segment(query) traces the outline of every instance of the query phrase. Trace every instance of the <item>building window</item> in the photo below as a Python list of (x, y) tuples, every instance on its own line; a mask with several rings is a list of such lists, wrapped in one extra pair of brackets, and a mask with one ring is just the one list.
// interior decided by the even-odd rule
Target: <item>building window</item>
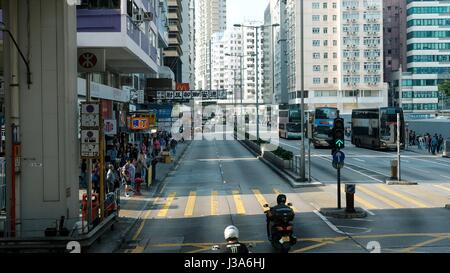
[(312, 21), (320, 21), (320, 15), (312, 15)]
[(313, 59), (320, 59), (320, 53), (313, 53)]
[(328, 46), (328, 40), (324, 40), (323, 43), (324, 46)]
[(333, 54), (333, 58), (336, 59), (337, 57), (337, 53), (335, 51)]
[(337, 71), (337, 65), (333, 65), (333, 71)]
[(320, 28), (313, 28), (312, 31), (314, 34), (319, 34), (320, 32)]
[(320, 7), (320, 3), (316, 2), (313, 2), (312, 4), (312, 8), (315, 9), (319, 9)]
[(313, 84), (320, 84), (321, 81), (320, 78), (313, 78)]
[(333, 15), (332, 19), (333, 17), (333, 21), (337, 21), (337, 15)]
[(337, 27), (333, 27), (333, 33), (336, 34), (337, 32)]
[(333, 40), (333, 46), (337, 46), (337, 40)]
[(328, 16), (327, 15), (323, 15), (323, 21), (327, 21)]
[(333, 1), (332, 6), (335, 10), (337, 8), (337, 4), (338, 3), (334, 2)]
[(327, 9), (327, 2), (324, 2), (323, 5), (323, 9)]
[(314, 65), (313, 67), (313, 71), (316, 72), (320, 72), (320, 65)]
[(320, 40), (313, 40), (313, 46), (317, 46), (315, 47), (320, 46)]
[(336, 84), (337, 84), (337, 78), (333, 78), (333, 83)]
[(326, 27), (323, 28), (323, 33), (326, 34), (328, 33), (328, 28)]
[(328, 78), (324, 78), (324, 84), (328, 84)]
[(328, 53), (326, 51), (324, 54), (324, 59), (328, 59)]
[(328, 72), (328, 65), (324, 65), (324, 72)]

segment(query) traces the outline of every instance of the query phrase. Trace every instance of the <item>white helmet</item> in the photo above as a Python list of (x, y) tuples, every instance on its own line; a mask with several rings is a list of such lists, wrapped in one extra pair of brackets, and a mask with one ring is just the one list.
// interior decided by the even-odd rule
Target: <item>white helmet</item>
[(224, 229), (224, 234), (225, 240), (234, 239), (238, 239), (239, 237), (239, 231), (237, 227), (231, 225), (231, 226), (226, 227), (225, 231)]

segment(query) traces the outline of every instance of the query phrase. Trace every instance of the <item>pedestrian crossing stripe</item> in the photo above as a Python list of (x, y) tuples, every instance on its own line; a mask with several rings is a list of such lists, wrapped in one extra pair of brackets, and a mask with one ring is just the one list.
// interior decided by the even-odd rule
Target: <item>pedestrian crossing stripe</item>
[(450, 192), (450, 188), (448, 188), (442, 185), (432, 185), (435, 187), (443, 190), (448, 191)]
[[(366, 209), (379, 209), (375, 205), (371, 203), (367, 200), (355, 194), (354, 197), (355, 201), (361, 205)], [(341, 192), (344, 197), (346, 193), (344, 189), (341, 189)]]
[[(432, 205), (427, 205), (424, 201), (415, 199), (407, 193), (401, 192), (394, 188), (389, 187), (385, 185), (373, 185), (367, 186), (357, 185), (361, 195), (355, 194), (355, 202), (366, 209), (381, 209), (385, 207), (400, 209), (405, 208), (409, 205), (419, 208), (428, 208)], [(156, 197), (154, 204), (157, 206), (163, 206), (157, 212), (157, 218), (166, 218), (171, 211), (171, 207), (177, 195), (177, 192), (172, 192), (166, 197)], [(184, 209), (184, 217), (191, 217), (195, 216), (196, 204), (198, 200), (197, 192), (191, 191), (188, 196), (184, 198), (186, 201)], [(235, 209), (234, 213), (241, 215), (248, 214), (244, 204), (242, 194), (239, 190), (232, 190), (232, 198), (235, 205)], [(219, 193), (213, 190), (210, 197), (210, 216), (219, 216)], [(253, 201), (257, 201), (263, 211), (265, 210), (264, 205), (266, 204), (270, 205), (267, 198), (270, 194), (266, 196), (260, 189), (254, 188), (251, 191), (254, 197)], [(450, 192), (450, 189), (444, 185), (430, 185), (430, 187), (434, 187), (442, 192)], [(148, 219), (152, 210), (148, 210), (143, 218)], [(277, 195), (283, 193), (277, 189), (273, 189), (273, 193)], [(295, 206), (291, 206), (295, 213), (301, 212)], [(342, 196), (345, 196), (345, 191), (342, 189)], [(379, 202), (388, 206), (379, 205)], [(404, 201), (401, 204), (398, 200)], [(258, 213), (253, 211), (250, 213)]]
[(377, 187), (382, 190), (401, 199), (414, 205), (421, 208), (428, 208), (428, 206), (421, 202), (413, 199), (396, 191), (394, 191), (388, 188), (387, 186), (383, 185), (378, 185)]
[(264, 205), (268, 204), (266, 200), (260, 191), (256, 189), (252, 190), (258, 202), (261, 206), (263, 210), (264, 212), (265, 210)]
[(184, 216), (186, 217), (193, 216), (194, 209), (196, 200), (196, 192), (190, 192), (187, 203), (185, 210)]
[(213, 193), (212, 191), (211, 200), (211, 215), (215, 216), (218, 215), (218, 202), (217, 195), (218, 197), (218, 192), (214, 191)]
[(177, 193), (171, 192), (173, 193), (170, 193), (163, 207), (159, 212), (157, 215), (157, 217), (166, 217), (168, 213), (168, 211), (171, 205), (175, 198), (176, 194)]
[(237, 214), (246, 214), (246, 211), (244, 207), (243, 202), (241, 198), (240, 193), (239, 191), (234, 191), (232, 192), (234, 201), (236, 206), (237, 212)]
[(381, 201), (386, 204), (390, 206), (398, 209), (400, 208), (404, 208), (404, 207), (396, 202), (382, 196), (372, 191), (371, 191), (363, 186), (358, 186), (358, 189), (364, 193), (376, 199)]
[[(273, 189), (274, 193), (278, 196), (279, 195), (283, 193), (277, 189)], [(294, 206), (290, 207), (293, 209), (295, 213), (299, 213), (300, 211)], [(286, 203), (289, 203), (289, 199), (287, 197)]]

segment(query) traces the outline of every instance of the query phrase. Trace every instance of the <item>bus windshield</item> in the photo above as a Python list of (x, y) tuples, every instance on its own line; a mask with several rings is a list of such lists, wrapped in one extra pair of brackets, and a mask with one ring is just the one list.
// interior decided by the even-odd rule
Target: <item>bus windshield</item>
[(301, 122), (301, 114), (299, 110), (290, 110), (289, 113), (289, 122), (295, 122), (293, 123)]
[(337, 109), (333, 108), (319, 108), (317, 109), (316, 110), (316, 119), (333, 119), (337, 118)]
[(287, 131), (290, 132), (298, 133), (301, 132), (301, 124), (295, 123), (288, 123), (287, 126)]

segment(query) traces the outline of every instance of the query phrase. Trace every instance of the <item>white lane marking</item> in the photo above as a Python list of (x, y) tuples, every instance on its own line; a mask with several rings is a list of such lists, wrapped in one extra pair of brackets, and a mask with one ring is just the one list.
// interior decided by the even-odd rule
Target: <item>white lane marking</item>
[[(384, 183), (384, 181), (376, 178), (372, 176), (365, 174), (350, 167), (346, 166), (345, 167), (345, 168), (357, 173), (358, 173), (364, 176), (371, 178), (373, 180), (377, 181), (381, 183)], [(326, 158), (320, 157), (320, 158), (329, 162), (332, 162), (332, 160)], [(363, 169), (365, 169), (364, 167), (361, 167), (357, 165), (354, 165)], [(373, 170), (367, 169), (366, 170), (372, 171)], [(381, 174), (384, 176), (387, 176), (383, 174)], [(376, 173), (378, 173), (377, 171)]]
[(342, 234), (346, 235), (345, 234), (345, 233), (340, 230), (334, 225), (324, 216), (317, 210), (312, 211), (327, 224), (331, 229), (337, 233)]
[[(369, 214), (373, 216), (377, 215), (371, 211), (370, 210), (363, 207), (361, 208), (364, 210)], [(366, 220), (369, 221), (373, 221), (371, 220)]]
[[(345, 167), (345, 168), (353, 171), (370, 178), (381, 183), (384, 183), (384, 181), (376, 178), (372, 176), (365, 174), (350, 167), (346, 166)], [(384, 174), (374, 170), (354, 164), (351, 165), (353, 165), (361, 168), (387, 177), (389, 175)], [(327, 157), (329, 157), (330, 156), (324, 155), (323, 156), (319, 156), (317, 157), (331, 162), (333, 161)], [(296, 149), (299, 149), (293, 146), (287, 145)]]
[(345, 228), (354, 229), (365, 230), (366, 232), (370, 232), (371, 229), (362, 227), (359, 227), (345, 226), (340, 225), (336, 227), (341, 228)]
[(367, 161), (357, 158), (351, 158), (354, 160), (361, 162), (365, 162)]
[(426, 162), (432, 164), (436, 164), (447, 167), (450, 167), (450, 165), (448, 164), (438, 163), (440, 162), (426, 160), (418, 158), (412, 158), (410, 159)]

